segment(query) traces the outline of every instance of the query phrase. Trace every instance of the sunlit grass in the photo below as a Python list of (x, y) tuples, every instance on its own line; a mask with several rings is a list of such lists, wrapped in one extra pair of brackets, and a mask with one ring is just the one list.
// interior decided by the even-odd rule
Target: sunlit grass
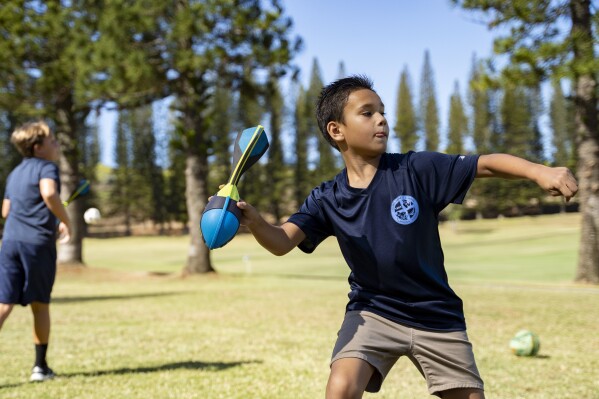
[[(284, 257), (274, 257), (256, 245), (248, 235), (242, 235), (212, 254), (217, 275), (180, 278), (187, 251), (189, 237), (105, 239), (85, 239), (86, 270), (60, 270), (52, 304), (53, 328), (49, 362), (60, 377), (43, 385), (26, 383), (33, 358), (30, 309), (17, 307), (0, 332), (0, 398), (323, 398), (330, 355), (347, 301), (347, 270), (333, 240), (326, 241), (312, 256), (295, 251)], [(489, 398), (598, 398), (599, 340), (599, 288), (572, 284), (578, 241), (578, 215), (468, 222), (441, 225), (449, 278), (464, 302), (469, 331)], [(408, 360), (402, 359), (389, 375), (380, 393), (365, 398), (428, 398), (425, 382)], [(533, 329), (541, 338), (541, 352), (537, 358), (518, 358), (510, 353), (507, 342), (521, 328)], [(160, 276), (146, 272), (171, 273)]]

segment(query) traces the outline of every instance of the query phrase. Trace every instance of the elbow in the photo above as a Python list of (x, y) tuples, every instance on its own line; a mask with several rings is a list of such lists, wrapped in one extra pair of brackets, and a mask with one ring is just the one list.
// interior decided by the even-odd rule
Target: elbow
[(273, 255), (278, 256), (278, 257), (283, 256), (290, 252), (290, 249), (276, 248), (278, 249), (270, 249), (270, 251)]
[(291, 245), (276, 245), (278, 246), (269, 247), (268, 249), (273, 255), (278, 256), (283, 256), (289, 253), (289, 252), (295, 247)]

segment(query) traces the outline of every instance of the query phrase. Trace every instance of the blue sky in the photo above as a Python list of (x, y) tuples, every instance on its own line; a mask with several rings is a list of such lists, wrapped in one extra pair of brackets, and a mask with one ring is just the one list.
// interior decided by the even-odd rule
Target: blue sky
[[(450, 96), (457, 80), (465, 102), (466, 89), (474, 54), (479, 58), (486, 58), (492, 55), (494, 33), (489, 31), (481, 22), (476, 22), (476, 16), (451, 5), (450, 0), (372, 0), (367, 2), (360, 0), (284, 0), (286, 11), (294, 19), (294, 32), (304, 39), (304, 51), (294, 60), (302, 69), (302, 80), (307, 86), (314, 57), (318, 61), (325, 84), (337, 78), (339, 63), (343, 60), (347, 74), (367, 74), (374, 82), (375, 89), (385, 104), (389, 123), (392, 129), (395, 123), (394, 113), (401, 71), (407, 66), (416, 102), (418, 96), (425, 51), (428, 49), (433, 69), (441, 123), (441, 136), (445, 135)], [(390, 151), (396, 144), (396, 140), (390, 140)]]
[[(336, 79), (340, 61), (344, 63), (347, 74), (367, 74), (374, 82), (375, 88), (385, 104), (390, 126), (394, 126), (394, 114), (397, 91), (401, 72), (406, 66), (410, 74), (413, 94), (418, 95), (425, 50), (429, 50), (436, 86), (436, 94), (440, 112), (441, 134), (445, 135), (449, 100), (457, 80), (465, 101), (466, 88), (474, 53), (479, 58), (491, 57), (493, 37), (497, 34), (490, 31), (471, 14), (452, 6), (448, 0), (283, 0), (286, 13), (294, 20), (293, 34), (301, 36), (304, 42), (304, 49), (293, 61), (300, 67), (302, 83), (307, 85), (314, 58), (318, 61), (321, 74), (325, 84)], [(115, 114), (104, 112), (101, 117), (102, 163), (112, 164)], [(396, 149), (396, 139), (390, 139), (389, 151)]]

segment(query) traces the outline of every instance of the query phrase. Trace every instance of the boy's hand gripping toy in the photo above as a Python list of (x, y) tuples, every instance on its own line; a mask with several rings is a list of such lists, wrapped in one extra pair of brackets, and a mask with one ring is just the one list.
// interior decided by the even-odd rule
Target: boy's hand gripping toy
[(206, 206), (201, 218), (200, 225), (203, 239), (209, 249), (219, 248), (227, 244), (236, 234), (240, 225), (241, 211), (236, 205), (240, 198), (237, 187), (241, 175), (260, 159), (269, 147), (268, 140), (263, 127), (259, 125), (244, 130), (238, 134), (234, 145), (233, 164), (233, 171), (227, 184), (214, 195)]

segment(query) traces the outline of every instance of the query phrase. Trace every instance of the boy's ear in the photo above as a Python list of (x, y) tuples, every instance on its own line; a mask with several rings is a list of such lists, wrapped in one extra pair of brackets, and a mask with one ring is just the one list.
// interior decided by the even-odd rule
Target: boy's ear
[(327, 131), (328, 133), (335, 142), (339, 142), (343, 140), (344, 140), (344, 135), (341, 129), (341, 127), (340, 123), (333, 121), (332, 121), (327, 124)]

